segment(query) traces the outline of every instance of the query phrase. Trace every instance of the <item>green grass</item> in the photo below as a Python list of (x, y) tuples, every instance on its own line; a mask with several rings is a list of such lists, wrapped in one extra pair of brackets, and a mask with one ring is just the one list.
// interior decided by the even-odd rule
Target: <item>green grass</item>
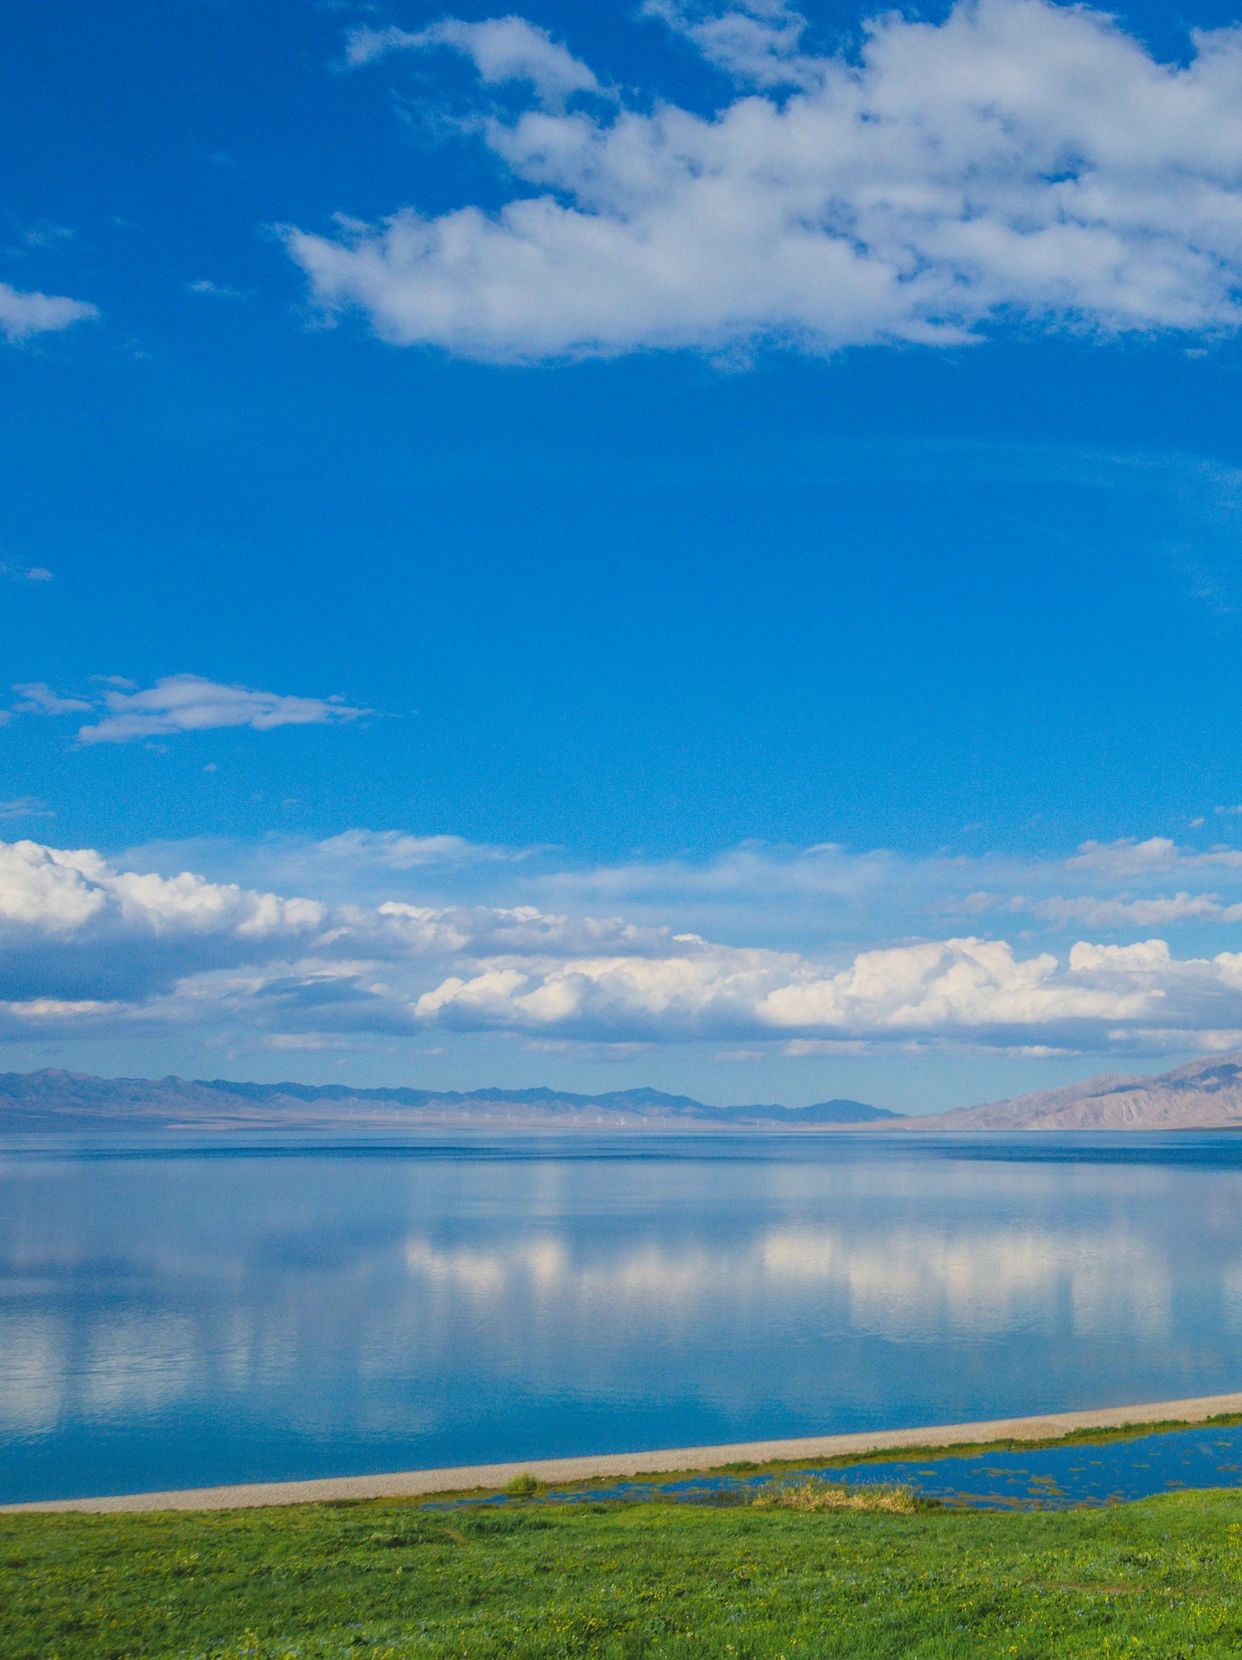
[(1242, 1494), (1183, 1493), (1114, 1509), (1032, 1514), (740, 1506), (729, 1508), (587, 1504), (565, 1509), (536, 1504), (444, 1511), (392, 1501), (199, 1514), (0, 1516), (0, 1656), (7, 1660), (60, 1660), (177, 1656), (192, 1660), (320, 1660), (348, 1656), (579, 1657), (813, 1656), (843, 1659), (967, 1660), (971, 1657), (1235, 1657), (1242, 1653)]

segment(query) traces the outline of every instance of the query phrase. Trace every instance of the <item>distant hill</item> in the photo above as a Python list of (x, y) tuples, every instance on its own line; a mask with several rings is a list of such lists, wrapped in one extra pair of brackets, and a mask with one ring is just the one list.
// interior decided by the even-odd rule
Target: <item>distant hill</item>
[(901, 1121), (901, 1128), (923, 1131), (1011, 1130), (1054, 1131), (1123, 1130), (1144, 1131), (1242, 1127), (1242, 1051), (1195, 1060), (1154, 1078), (1102, 1074), (1079, 1084), (993, 1104)]
[(466, 1092), (407, 1089), (355, 1089), (345, 1085), (257, 1084), (221, 1080), (191, 1081), (172, 1076), (160, 1080), (104, 1078), (49, 1068), (30, 1074), (0, 1074), (0, 1133), (133, 1130), (397, 1129), (420, 1126), (502, 1128), (611, 1129), (692, 1127), (706, 1129), (838, 1126), (897, 1120), (899, 1114), (851, 1100), (832, 1100), (801, 1108), (772, 1105), (718, 1107), (646, 1087), (591, 1096), (538, 1088), (511, 1091), (495, 1088)]

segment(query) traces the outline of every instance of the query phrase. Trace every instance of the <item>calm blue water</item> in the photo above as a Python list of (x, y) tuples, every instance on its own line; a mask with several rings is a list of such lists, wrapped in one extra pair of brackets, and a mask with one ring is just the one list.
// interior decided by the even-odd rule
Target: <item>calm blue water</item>
[(942, 1422), (1188, 1396), (1242, 1388), (1242, 1137), (903, 1139), (859, 1137), (550, 1139), (204, 1147), (0, 1145), (0, 1500), (358, 1472)]

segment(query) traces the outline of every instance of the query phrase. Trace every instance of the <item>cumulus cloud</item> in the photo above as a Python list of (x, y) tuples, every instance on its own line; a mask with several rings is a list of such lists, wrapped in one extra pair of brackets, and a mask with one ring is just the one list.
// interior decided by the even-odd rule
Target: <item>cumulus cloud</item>
[(551, 914), (530, 906), (416, 905), (394, 899), (374, 906), (338, 905), (221, 882), (184, 870), (171, 875), (122, 868), (93, 849), (61, 849), (26, 840), (0, 844), (0, 997), (23, 989), (39, 996), (80, 997), (106, 986), (112, 995), (144, 999), (183, 985), (183, 1010), (196, 1009), (205, 1020), (222, 1007), (223, 983), (211, 975), (246, 970), (243, 981), (230, 981), (227, 996), (247, 995), (292, 1003), (356, 1000), (362, 986), (376, 1024), (410, 1027), (409, 993), (390, 983), (395, 976), (421, 975), (424, 963), (535, 958), (539, 963), (585, 951), (659, 952), (667, 931), (638, 928), (620, 919)]
[(110, 995), (143, 995), (168, 986), (180, 975), (228, 961), (261, 960), (308, 941), (323, 924), (327, 912), (320, 903), (211, 882), (190, 871), (170, 877), (120, 870), (93, 849), (59, 849), (24, 839), (13, 843), (0, 842), (0, 994), (80, 998), (107, 989)]
[(0, 333), (11, 343), (21, 342), (42, 334), (63, 331), (77, 322), (99, 317), (98, 309), (92, 304), (63, 296), (50, 295), (36, 291), (22, 291), (0, 281)]
[(1101, 332), (1236, 330), (1242, 311), (1242, 29), (1196, 32), (1186, 63), (1162, 63), (1106, 12), (1042, 0), (961, 0), (939, 24), (885, 12), (867, 23), (858, 53), (811, 56), (800, 49), (801, 16), (775, 0), (712, 8), (658, 0), (650, 8), (738, 83), (738, 93), (712, 111), (683, 108), (658, 96), (564, 108), (557, 101), (587, 88), (590, 71), (520, 18), (473, 25), (450, 20), (422, 32), (362, 31), (350, 38), (355, 63), (397, 47), (447, 45), (468, 53), (486, 80), (525, 78), (536, 103), (514, 114), (484, 110), (474, 128), (520, 189), (498, 212), (470, 204), (432, 216), (405, 205), (377, 225), (343, 221), (334, 235), (289, 228), (285, 239), (322, 309), (360, 308), (385, 340), (501, 360), (613, 354), (645, 348), (723, 349), (768, 341), (816, 352), (883, 342), (955, 345), (1013, 318)]
[(730, 951), (701, 942), (654, 962), (599, 958), (570, 961), (540, 975), (514, 968), (486, 969), (469, 979), (453, 976), (418, 1000), (414, 1011), (421, 1022), (474, 1030), (494, 1028), (589, 1037), (682, 1040), (719, 1037), (792, 1038), (787, 1052), (821, 1052), (824, 1039), (851, 1052), (896, 1046), (903, 1052), (946, 1045), (995, 1047), (1027, 1054), (1151, 1044), (1158, 1030), (1163, 1048), (1193, 1047), (1200, 1031), (1237, 1030), (1242, 1009), (1242, 954), (1224, 952), (1210, 959), (1177, 959), (1160, 939), (1122, 947), (1079, 942), (1064, 959), (1046, 952), (1023, 957), (1005, 942), (965, 938), (864, 952), (836, 972), (773, 953)]
[(769, 952), (708, 948), (702, 940), (677, 938), (659, 956), (635, 957), (604, 956), (574, 959), (539, 974), (526, 965), (489, 967), (471, 978), (451, 977), (416, 1000), (415, 1013), (419, 1020), (474, 1029), (499, 1026), (534, 1032), (560, 1031), (591, 1037), (624, 1038), (710, 1036), (754, 1024), (748, 1015), (763, 992), (782, 973), (796, 972), (797, 960)]
[(0, 929), (31, 931), (47, 936), (74, 934), (98, 925), (157, 933), (207, 933), (226, 927), (244, 936), (258, 937), (276, 930), (304, 930), (323, 921), (325, 908), (313, 901), (246, 891), (233, 884), (214, 884), (189, 871), (172, 878), (117, 870), (96, 851), (58, 849), (30, 841), (0, 842)]
[(467, 981), (454, 977), (417, 1000), (418, 1019), (442, 1024), (672, 1037), (830, 1035), (877, 1040), (924, 1035), (988, 1037), (1006, 1046), (1030, 1030), (1053, 1031), (1062, 1043), (1083, 1026), (1150, 1019), (1164, 993), (1149, 983), (1153, 967), (1173, 972), (1167, 950), (1153, 962), (1153, 947), (1129, 958), (1111, 956), (1107, 947), (1075, 947), (1067, 965), (1045, 952), (1021, 960), (1006, 942), (966, 938), (865, 952), (834, 974), (785, 953), (730, 950), (691, 939), (657, 961), (598, 958), (569, 961), (539, 976), (515, 968), (489, 969)]
[[(563, 904), (327, 900), (208, 877), (187, 868), (156, 871), (100, 854), (21, 841), (0, 844), (0, 998), (8, 1007), (0, 1031), (27, 1031), (34, 1020), (94, 1033), (110, 1022), (173, 1022), (202, 1034), (243, 1029), (259, 1040), (369, 1033), (411, 1038), (436, 1030), (513, 1033), (540, 1044), (628, 1045), (709, 1041), (776, 1046), (793, 1055), (990, 1048), (1023, 1054), (1215, 1046), (1242, 1029), (1242, 952), (1175, 951), (1166, 938), (1069, 938), (1053, 950), (973, 931), (856, 946), (833, 939), (800, 889), (790, 901), (811, 923), (797, 948), (716, 939), (664, 923)], [(1068, 921), (1135, 926), (1235, 920), (1220, 896), (1180, 893), (1169, 899), (1081, 898)], [(521, 863), (497, 861), (460, 866), (463, 888), (487, 870), (526, 893), (541, 881)], [(403, 851), (379, 872), (405, 881), (438, 869)], [(1031, 913), (1035, 902), (1017, 896), (1000, 907), (1006, 918), (1015, 903)], [(837, 848), (814, 853), (841, 866), (846, 856)], [(802, 861), (789, 855), (775, 870), (797, 870)], [(381, 861), (391, 845), (380, 835), (375, 851)], [(1073, 859), (1048, 864), (1063, 877)], [(902, 872), (891, 853), (882, 868)], [(752, 848), (747, 869), (763, 862)]]

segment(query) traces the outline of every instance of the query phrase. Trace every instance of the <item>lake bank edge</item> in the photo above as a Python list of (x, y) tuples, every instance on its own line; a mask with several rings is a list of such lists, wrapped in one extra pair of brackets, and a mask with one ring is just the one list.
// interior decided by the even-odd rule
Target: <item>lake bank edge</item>
[(0, 1505), (0, 1514), (80, 1512), (91, 1514), (226, 1510), (378, 1499), (428, 1498), (441, 1495), (497, 1492), (518, 1477), (530, 1477), (541, 1484), (564, 1484), (611, 1478), (717, 1472), (738, 1464), (754, 1467), (855, 1458), (877, 1453), (984, 1447), (1004, 1442), (1025, 1443), (1056, 1441), (1086, 1431), (1129, 1431), (1142, 1428), (1187, 1427), (1242, 1413), (1241, 1392), (1170, 1401), (884, 1431), (858, 1431), (819, 1436), (485, 1464), (303, 1480), (239, 1484)]

